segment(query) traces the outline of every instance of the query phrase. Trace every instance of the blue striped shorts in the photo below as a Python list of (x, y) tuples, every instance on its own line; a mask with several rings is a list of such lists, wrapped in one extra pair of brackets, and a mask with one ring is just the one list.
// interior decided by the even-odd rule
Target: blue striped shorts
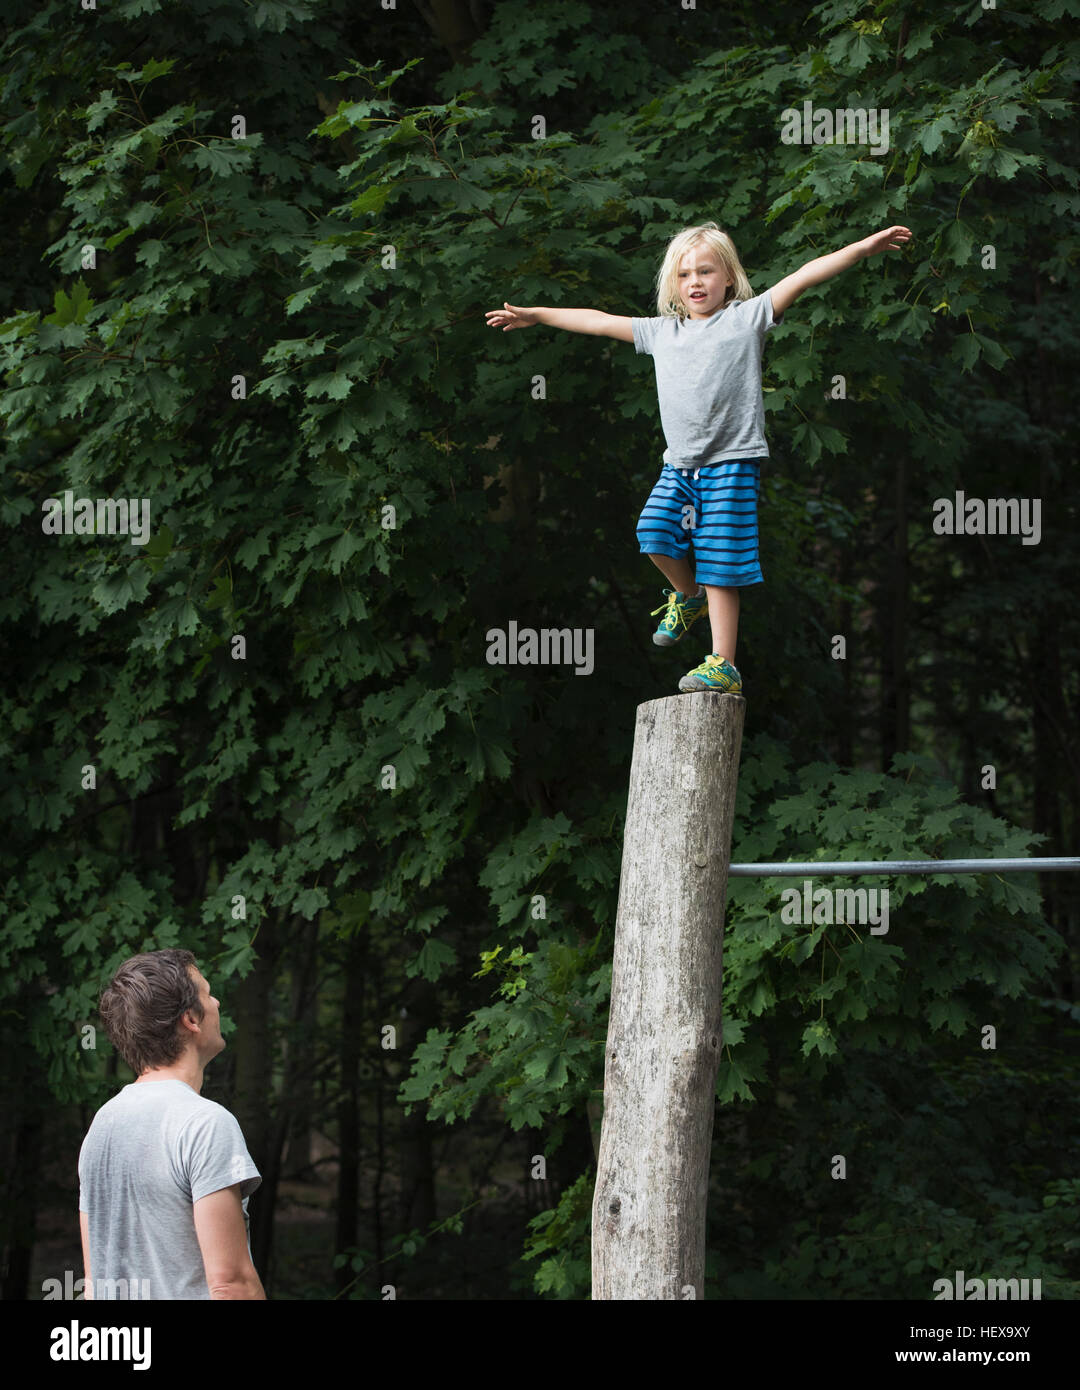
[(682, 559), (693, 545), (695, 578), (698, 583), (737, 588), (763, 582), (758, 553), (757, 500), (760, 482), (760, 459), (727, 460), (694, 468), (678, 468), (665, 464), (640, 517), (636, 530), (641, 554), (659, 554)]

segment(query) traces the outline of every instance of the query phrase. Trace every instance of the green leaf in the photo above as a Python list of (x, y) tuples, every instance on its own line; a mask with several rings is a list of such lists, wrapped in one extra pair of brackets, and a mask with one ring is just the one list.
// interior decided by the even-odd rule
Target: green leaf
[(56, 290), (54, 296), (55, 312), (45, 318), (44, 322), (63, 327), (72, 324), (84, 324), (88, 311), (95, 306), (90, 296), (88, 288), (81, 278), (73, 285), (70, 299), (62, 289)]
[(457, 956), (455, 949), (434, 937), (427, 939), (416, 957), (405, 966), (405, 974), (412, 979), (418, 975), (431, 982), (437, 981), (447, 969), (456, 964)]
[(305, 388), (304, 394), (310, 398), (323, 397), (335, 400), (340, 400), (347, 397), (352, 387), (352, 380), (346, 373), (338, 371), (331, 373), (321, 374), (311, 379)]

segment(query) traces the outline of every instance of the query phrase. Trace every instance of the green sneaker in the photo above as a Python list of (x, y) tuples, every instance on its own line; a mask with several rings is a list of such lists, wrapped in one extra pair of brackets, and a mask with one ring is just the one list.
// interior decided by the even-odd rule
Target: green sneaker
[(712, 654), (706, 657), (702, 664), (685, 675), (679, 682), (679, 691), (686, 692), (709, 690), (727, 694), (738, 695), (742, 693), (741, 675), (732, 664), (716, 655)]
[(677, 643), (693, 623), (708, 612), (707, 594), (688, 597), (678, 591), (666, 589), (667, 603), (652, 612), (652, 617), (664, 611), (665, 615), (653, 636), (653, 642), (660, 646), (669, 646)]

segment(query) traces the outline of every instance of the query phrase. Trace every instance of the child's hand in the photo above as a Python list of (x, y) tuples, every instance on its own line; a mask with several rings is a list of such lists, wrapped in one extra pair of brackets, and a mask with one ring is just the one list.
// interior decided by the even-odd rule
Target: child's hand
[(899, 249), (913, 237), (909, 229), (903, 226), (893, 226), (865, 239), (864, 244), (867, 256), (873, 256), (881, 253), (888, 249)]
[(504, 306), (501, 310), (488, 311), (485, 316), (490, 327), (502, 327), (504, 331), (531, 326), (538, 322), (537, 316), (530, 309), (510, 305), (504, 302)]

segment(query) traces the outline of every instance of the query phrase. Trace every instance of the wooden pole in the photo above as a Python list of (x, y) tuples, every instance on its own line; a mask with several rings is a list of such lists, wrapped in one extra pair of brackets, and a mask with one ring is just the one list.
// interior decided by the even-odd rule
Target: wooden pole
[(638, 707), (624, 841), (605, 1070), (604, 1110), (592, 1220), (592, 1299), (663, 1300), (703, 1298), (706, 1206), (716, 1080), (721, 1044), (721, 964), (727, 873), (745, 704), (741, 697), (702, 692), (650, 701)]

